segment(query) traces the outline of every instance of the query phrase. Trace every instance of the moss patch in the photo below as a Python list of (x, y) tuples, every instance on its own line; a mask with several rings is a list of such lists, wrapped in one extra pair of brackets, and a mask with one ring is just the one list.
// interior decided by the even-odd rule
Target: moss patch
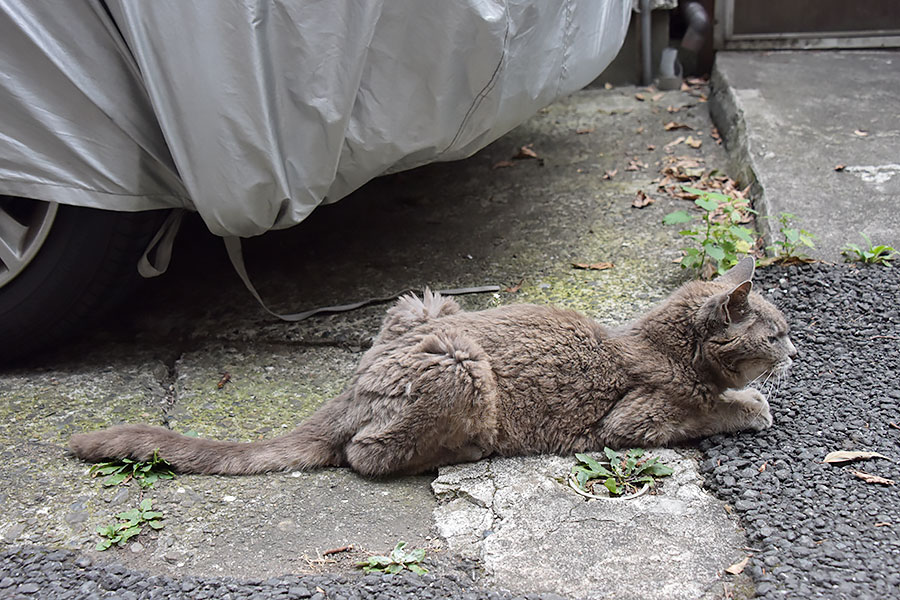
[[(292, 429), (324, 402), (340, 393), (352, 375), (360, 354), (332, 347), (267, 350), (257, 348), (247, 351), (226, 347), (214, 347), (184, 355), (177, 364), (176, 400), (167, 417), (171, 428), (182, 433), (194, 432), (203, 437), (247, 441), (273, 436)], [(227, 372), (230, 379), (221, 387), (217, 387)]]
[(133, 360), (99, 366), (92, 364), (38, 374), (11, 375), (0, 379), (0, 440), (7, 443), (24, 440), (43, 443), (64, 444), (71, 434), (100, 428), (123, 422), (138, 422), (161, 423), (165, 390), (156, 377), (161, 369), (165, 373), (165, 367), (160, 362)]

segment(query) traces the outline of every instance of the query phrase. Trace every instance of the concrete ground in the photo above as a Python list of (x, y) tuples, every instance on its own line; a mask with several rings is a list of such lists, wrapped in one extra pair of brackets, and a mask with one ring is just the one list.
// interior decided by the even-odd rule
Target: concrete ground
[[(713, 114), (732, 155), (732, 170), (741, 180), (754, 183), (755, 206), (763, 215), (776, 216), (781, 212), (796, 213), (798, 225), (817, 235), (816, 249), (810, 255), (832, 262), (842, 261), (841, 250), (847, 243), (865, 245), (860, 233), (868, 235), (874, 243), (900, 248), (900, 69), (900, 54), (894, 50), (880, 51), (853, 51), (718, 53), (713, 78)], [(762, 222), (777, 234), (777, 222)]]
[[(626, 502), (586, 501), (559, 481), (575, 462), (570, 456), (496, 459), (442, 469), (439, 474), (372, 482), (340, 469), (246, 477), (180, 476), (143, 492), (134, 485), (107, 489), (64, 450), (69, 434), (121, 422), (150, 422), (221, 439), (249, 440), (272, 436), (293, 426), (343, 387), (378, 327), (384, 304), (287, 325), (264, 315), (234, 274), (221, 246), (197, 221), (188, 222), (179, 239), (171, 273), (149, 284), (118, 316), (98, 325), (90, 336), (0, 377), (0, 532), (4, 544), (66, 547), (153, 573), (260, 578), (287, 573), (350, 571), (363, 556), (386, 552), (400, 539), (427, 550), (433, 571), (463, 572), (484, 586), (523, 592), (553, 592), (574, 597), (653, 598), (748, 597), (753, 581), (723, 571), (748, 553), (739, 522), (703, 488), (695, 449), (658, 451), (676, 473), (654, 494)], [(464, 307), (474, 309), (514, 302), (551, 303), (581, 310), (605, 323), (620, 323), (639, 314), (689, 277), (676, 265), (683, 242), (675, 228), (660, 224), (664, 214), (690, 205), (657, 189), (663, 169), (688, 158), (707, 171), (727, 168), (727, 154), (713, 139), (705, 87), (662, 93), (633, 88), (587, 89), (555, 104), (470, 159), (380, 178), (342, 202), (321, 208), (299, 227), (246, 242), (248, 268), (261, 294), (278, 310), (291, 311), (385, 295), (411, 287), (456, 287), (497, 284), (502, 292), (461, 297)], [(161, 531), (136, 537), (127, 548), (97, 553), (95, 528), (149, 497), (167, 523)], [(783, 195), (766, 181), (770, 161), (756, 164), (756, 176), (773, 211), (789, 210), (824, 241), (835, 230), (854, 230), (834, 220), (811, 221), (824, 210), (797, 193)], [(765, 128), (749, 109), (730, 114), (722, 102), (716, 107), (751, 139), (763, 130), (769, 152), (778, 152), (796, 130)], [(728, 85), (727, 72), (750, 60), (757, 70), (757, 98), (781, 97), (767, 87), (763, 58), (727, 55), (717, 76)], [(825, 172), (797, 163), (795, 177), (856, 182), (855, 189), (897, 182), (866, 183), (862, 171)], [(897, 143), (869, 121), (852, 125), (847, 143)], [(894, 158), (877, 154), (845, 159), (847, 166), (885, 166)], [(608, 270), (577, 269), (572, 263), (613, 262)], [(896, 240), (897, 228), (879, 217), (886, 239)], [(632, 206), (640, 190), (654, 201), (643, 209)], [(515, 158), (527, 146), (538, 158)], [(874, 207), (891, 203), (868, 193)], [(788, 69), (777, 54), (771, 68)], [(739, 100), (745, 88), (727, 88)], [(692, 129), (665, 128), (672, 121)]]

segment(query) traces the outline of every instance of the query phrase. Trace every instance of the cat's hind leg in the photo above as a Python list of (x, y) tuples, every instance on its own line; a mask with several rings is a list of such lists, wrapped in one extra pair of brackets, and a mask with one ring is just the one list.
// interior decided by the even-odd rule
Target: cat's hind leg
[(430, 320), (460, 312), (460, 307), (454, 299), (431, 292), (427, 287), (422, 298), (410, 294), (402, 296), (393, 307), (388, 310), (383, 322), (381, 329), (374, 341), (375, 345), (387, 342), (401, 336), (417, 326)]
[(359, 378), (356, 391), (370, 408), (371, 419), (350, 441), (345, 448), (346, 461), (355, 470), (366, 476), (421, 472), (446, 464), (480, 459), (493, 451), (497, 427), (496, 382), (486, 355), (479, 345), (464, 336), (437, 333), (426, 336), (413, 347), (395, 352), (375, 361)]

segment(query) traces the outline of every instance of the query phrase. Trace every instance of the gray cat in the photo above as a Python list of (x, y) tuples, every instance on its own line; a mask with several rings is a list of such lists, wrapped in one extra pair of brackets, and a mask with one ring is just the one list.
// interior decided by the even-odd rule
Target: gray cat
[(362, 358), (350, 386), (293, 431), (279, 438), (247, 443), (214, 441), (183, 436), (161, 427), (123, 425), (97, 432), (73, 435), (69, 443), (75, 455), (89, 461), (111, 458), (149, 459), (155, 450), (181, 472), (215, 474), (246, 474), (330, 466), (348, 466), (366, 476), (424, 472), (446, 464), (477, 460), (485, 456), (590, 451), (605, 447), (659, 446), (722, 432), (766, 429), (772, 422), (768, 402), (759, 391), (745, 386), (762, 375), (784, 375), (796, 354), (785, 319), (773, 305), (751, 290), (754, 261), (747, 257), (715, 282), (688, 282), (647, 315), (628, 326), (614, 332), (573, 311), (532, 305), (515, 305), (477, 312), (462, 312), (455, 301), (426, 291), (423, 299), (406, 296), (387, 312), (381, 331)]

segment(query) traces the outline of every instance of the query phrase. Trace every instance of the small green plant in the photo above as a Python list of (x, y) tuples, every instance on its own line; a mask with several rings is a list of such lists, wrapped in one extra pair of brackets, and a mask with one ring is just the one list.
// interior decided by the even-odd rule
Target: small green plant
[(863, 233), (859, 233), (866, 243), (866, 247), (861, 247), (855, 244), (849, 243), (843, 247), (842, 252), (848, 262), (857, 261), (867, 264), (878, 264), (888, 267), (893, 266), (889, 263), (896, 257), (897, 252), (893, 247), (885, 245), (874, 245), (869, 237)]
[(117, 461), (95, 464), (90, 468), (89, 473), (92, 477), (104, 476), (103, 486), (113, 486), (126, 483), (132, 480), (136, 481), (142, 488), (151, 488), (156, 481), (163, 479), (172, 479), (176, 476), (172, 471), (168, 462), (158, 456), (158, 451), (154, 451), (152, 458), (147, 462), (136, 461), (126, 458)]
[(358, 566), (362, 568), (366, 573), (377, 572), (388, 573), (395, 574), (407, 569), (419, 575), (427, 574), (427, 569), (419, 565), (425, 556), (425, 549), (416, 549), (409, 551), (405, 550), (407, 543), (403, 541), (399, 541), (388, 557), (379, 555), (371, 556), (365, 561), (358, 563)]
[(155, 530), (161, 529), (164, 525), (161, 521), (162, 513), (152, 510), (152, 500), (148, 498), (141, 501), (138, 508), (122, 512), (116, 515), (117, 522), (112, 524), (98, 527), (96, 531), (103, 539), (96, 545), (96, 550), (101, 551), (108, 549), (114, 544), (120, 547), (124, 547), (128, 540), (142, 533), (144, 524)]
[(792, 221), (797, 218), (794, 214), (782, 212), (772, 217), (763, 217), (769, 219), (774, 219), (778, 221), (781, 240), (775, 240), (773, 244), (765, 248), (773, 255), (757, 262), (757, 266), (767, 266), (771, 264), (793, 264), (805, 262), (813, 262), (813, 260), (805, 254), (804, 249), (815, 249), (814, 242), (815, 236), (809, 232), (792, 226)]
[(748, 254), (755, 243), (754, 232), (740, 224), (746, 217), (748, 213), (755, 213), (744, 202), (719, 193), (682, 186), (684, 191), (697, 196), (694, 202), (703, 212), (697, 215), (681, 209), (668, 214), (662, 221), (667, 225), (682, 224), (700, 221), (695, 227), (687, 228), (678, 233), (696, 242), (696, 247), (692, 246), (683, 248), (684, 255), (681, 261), (682, 268), (696, 269), (702, 278), (717, 273), (721, 275), (737, 262), (742, 255)]
[(645, 484), (654, 486), (656, 478), (671, 475), (674, 471), (669, 467), (659, 463), (657, 458), (643, 458), (644, 450), (639, 448), (630, 449), (621, 453), (607, 447), (604, 451), (606, 461), (599, 461), (586, 454), (575, 454), (578, 464), (572, 467), (572, 474), (578, 489), (592, 495), (595, 484), (602, 484), (612, 497), (635, 493)]

